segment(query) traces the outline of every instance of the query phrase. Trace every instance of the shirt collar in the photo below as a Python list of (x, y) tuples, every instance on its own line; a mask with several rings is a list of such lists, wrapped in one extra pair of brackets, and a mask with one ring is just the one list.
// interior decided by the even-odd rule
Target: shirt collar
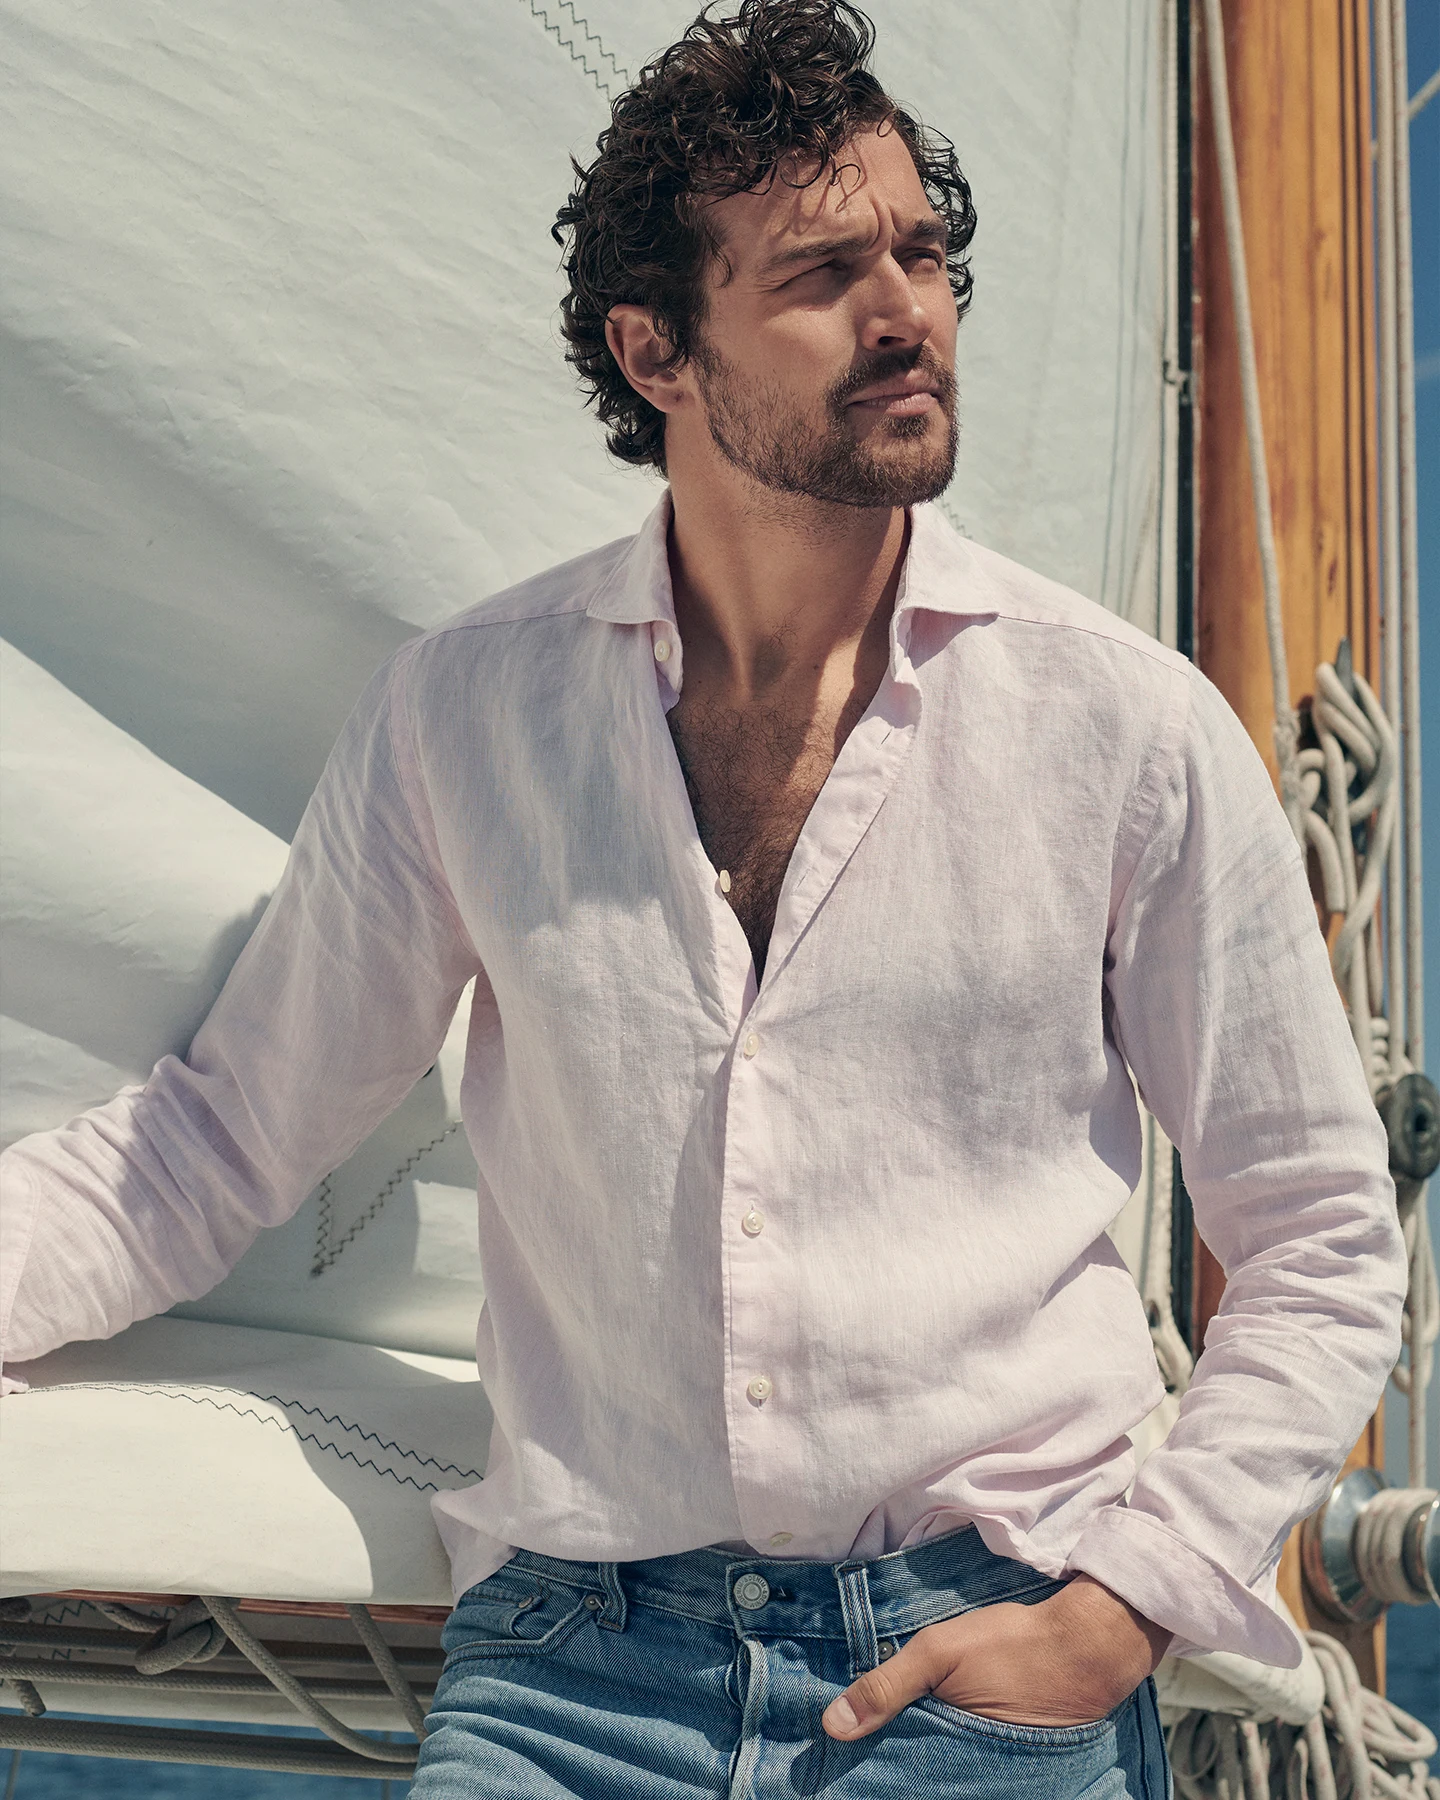
[(983, 567), (959, 532), (951, 525), (935, 503), (927, 503), (910, 508), (911, 533), (895, 606), (895, 617), (919, 610), (959, 616), (992, 616), (1004, 611), (1004, 598), (987, 569)]
[(586, 608), (587, 616), (620, 624), (676, 624), (668, 555), (668, 534), (672, 511), (670, 493), (667, 489), (589, 599)]
[[(932, 502), (911, 508), (911, 533), (895, 607), (896, 618), (918, 610), (965, 616), (995, 615), (1006, 611), (1005, 597), (990, 572), (972, 554), (967, 543)], [(675, 628), (675, 613), (668, 555), (668, 534), (672, 511), (668, 488), (587, 602), (587, 616), (621, 624), (663, 624)]]

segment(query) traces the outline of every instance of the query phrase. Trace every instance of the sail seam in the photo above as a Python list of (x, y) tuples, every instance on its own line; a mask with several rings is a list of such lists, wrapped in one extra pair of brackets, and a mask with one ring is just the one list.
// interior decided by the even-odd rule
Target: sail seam
[(422, 1159), (461, 1129), (461, 1120), (450, 1122), (441, 1133), (417, 1149), (393, 1172), (379, 1192), (341, 1238), (332, 1243), (329, 1238), (333, 1227), (333, 1173), (322, 1182), (317, 1198), (317, 1221), (315, 1254), (310, 1273), (314, 1278), (323, 1275), (340, 1257), (349, 1246), (379, 1214), (407, 1175), (412, 1172)]
[[(399, 1474), (379, 1462), (328, 1442), (318, 1434), (297, 1428), (292, 1420), (282, 1420), (202, 1393), (140, 1383), (118, 1382), (79, 1382), (32, 1389), (32, 1394), (85, 1391), (107, 1391), (134, 1393), (204, 1405), (292, 1433), (299, 1440), (309, 1442), (340, 1457), (423, 1491), (441, 1491), (435, 1482), (418, 1482), (411, 1475)], [(255, 1394), (255, 1399), (301, 1412), (355, 1434), (378, 1448), (437, 1471), (479, 1481), (483, 1479), (482, 1472), (441, 1461), (382, 1439), (355, 1422), (280, 1396)]]
[(623, 87), (631, 86), (631, 78), (586, 19), (577, 12), (574, 0), (557, 0), (554, 9), (557, 13), (568, 13), (575, 31), (584, 37), (584, 48), (578, 47), (574, 37), (565, 36), (561, 25), (550, 17), (551, 9), (535, 0), (524, 0), (531, 15), (570, 57), (591, 79), (604, 99), (613, 101), (615, 95), (600, 69), (592, 64), (587, 53), (593, 51), (597, 63), (608, 62), (616, 80)]

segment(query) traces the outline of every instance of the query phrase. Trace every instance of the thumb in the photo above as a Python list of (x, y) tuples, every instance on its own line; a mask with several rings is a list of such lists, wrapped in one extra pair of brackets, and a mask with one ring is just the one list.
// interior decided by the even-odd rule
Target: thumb
[(934, 1667), (934, 1654), (921, 1642), (922, 1632), (883, 1664), (856, 1679), (825, 1711), (821, 1723), (829, 1736), (846, 1741), (864, 1737), (888, 1722), (914, 1700), (932, 1691), (945, 1672)]

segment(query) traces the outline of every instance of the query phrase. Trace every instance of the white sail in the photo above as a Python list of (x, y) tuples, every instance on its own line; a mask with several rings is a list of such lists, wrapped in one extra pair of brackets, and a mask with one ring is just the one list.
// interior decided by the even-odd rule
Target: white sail
[[(6, 709), (5, 825), (19, 872), (2, 921), (11, 995), (0, 1107), (11, 1136), (61, 1121), (187, 1039), (275, 872), (274, 840), (288, 840), (333, 736), (367, 674), (406, 635), (539, 568), (632, 529), (653, 501), (654, 480), (610, 463), (560, 352), (553, 213), (607, 118), (607, 99), (693, 16), (692, 0), (438, 0), (423, 7), (117, 1), (63, 8), (4, 0), (9, 140), (0, 195), (0, 361), (7, 392), (0, 631), (28, 660), (24, 705)], [(1096, 8), (1077, 0), (887, 0), (875, 6), (878, 72), (901, 100), (954, 138), (977, 197), (976, 298), (960, 338), (962, 449), (946, 509), (967, 532), (1158, 628), (1165, 297), (1163, 11), (1143, 0)], [(194, 980), (136, 979), (136, 933), (168, 935)], [(312, 1217), (294, 1227), (298, 1315), (346, 1273), (308, 1282)], [(79, 918), (95, 938), (82, 985), (56, 945)], [(74, 747), (62, 783), (48, 776), (32, 747), (48, 739)], [(419, 1229), (413, 1182), (390, 1208), (406, 1235)], [(358, 1180), (334, 1204), (363, 1210), (375, 1196)], [(422, 1331), (407, 1347), (465, 1352)]]

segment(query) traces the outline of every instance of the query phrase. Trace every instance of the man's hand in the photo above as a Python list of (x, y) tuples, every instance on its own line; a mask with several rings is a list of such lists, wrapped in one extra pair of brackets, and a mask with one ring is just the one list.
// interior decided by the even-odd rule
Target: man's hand
[(1170, 1642), (1171, 1632), (1149, 1621), (1099, 1582), (1083, 1574), (1073, 1577), (1062, 1590), (1039, 1604), (998, 1603), (921, 1629), (894, 1656), (860, 1678), (828, 1707), (821, 1722), (829, 1736), (855, 1740), (878, 1729), (914, 1700), (927, 1694), (956, 1707), (1006, 1722), (1052, 1727), (1073, 1726), (1102, 1718), (1152, 1672)]

